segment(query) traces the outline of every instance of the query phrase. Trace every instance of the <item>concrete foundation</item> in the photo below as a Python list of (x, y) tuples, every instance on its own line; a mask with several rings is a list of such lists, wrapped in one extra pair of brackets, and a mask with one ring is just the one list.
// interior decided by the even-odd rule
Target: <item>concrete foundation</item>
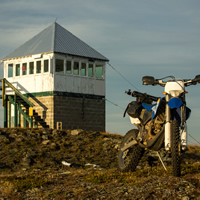
[(105, 98), (101, 97), (93, 95), (93, 96), (82, 95), (68, 94), (67, 95), (62, 93), (61, 95), (55, 94), (51, 96), (33, 97), (29, 98), (30, 101), (35, 104), (34, 109), (49, 126), (50, 128), (57, 129), (77, 129), (92, 130), (105, 131)]

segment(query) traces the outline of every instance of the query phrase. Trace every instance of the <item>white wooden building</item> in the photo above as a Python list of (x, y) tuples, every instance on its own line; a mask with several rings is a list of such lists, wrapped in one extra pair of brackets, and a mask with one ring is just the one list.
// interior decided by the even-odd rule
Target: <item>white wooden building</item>
[(17, 102), (16, 98), (14, 102), (14, 94), (20, 98), (19, 93), (26, 97), (32, 103), (33, 113), (33, 126), (42, 126), (46, 128), (56, 128), (71, 129), (80, 128), (88, 130), (105, 130), (105, 67), (108, 59), (68, 31), (55, 22), (18, 48), (6, 57), (1, 60), (4, 62), (4, 72), (5, 86), (11, 83), (17, 90), (11, 88), (5, 88), (4, 105), (4, 126), (10, 127), (15, 126), (30, 126), (31, 121), (26, 117), (27, 111), (22, 111), (22, 107), (29, 107), (23, 105), (23, 100)]

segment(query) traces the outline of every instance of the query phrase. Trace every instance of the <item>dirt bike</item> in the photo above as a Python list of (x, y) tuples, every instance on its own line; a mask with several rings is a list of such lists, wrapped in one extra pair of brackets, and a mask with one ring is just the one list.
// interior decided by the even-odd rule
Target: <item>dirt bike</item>
[(186, 99), (185, 95), (186, 93), (185, 87), (199, 83), (200, 83), (200, 75), (198, 75), (193, 79), (179, 79), (172, 76), (168, 76), (160, 79), (156, 79), (151, 76), (144, 76), (142, 79), (144, 85), (159, 85), (164, 87), (164, 91), (165, 97), (161, 98), (149, 95), (150, 94), (143, 93), (136, 91), (130, 92), (132, 90), (126, 91), (127, 94), (136, 97), (136, 101), (129, 103), (124, 113), (124, 117), (126, 113), (128, 113), (131, 123), (135, 125), (138, 129), (133, 129), (127, 132), (122, 141), (118, 154), (118, 167), (121, 172), (135, 171), (138, 164), (146, 150), (153, 150), (158, 152), (158, 156), (162, 163), (164, 168), (166, 168), (160, 155), (159, 152), (162, 148), (170, 155), (172, 168), (172, 172), (173, 176), (181, 176), (181, 155), (187, 148), (187, 129), (186, 120), (189, 118), (191, 111), (186, 105)]

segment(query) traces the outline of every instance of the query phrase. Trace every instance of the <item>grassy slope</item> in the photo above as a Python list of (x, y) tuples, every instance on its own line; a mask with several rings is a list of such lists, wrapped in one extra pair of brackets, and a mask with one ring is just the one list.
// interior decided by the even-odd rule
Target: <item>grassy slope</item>
[[(200, 156), (200, 147), (196, 146), (189, 146), (188, 150), (185, 154), (182, 163), (182, 176), (179, 178), (171, 176), (171, 167), (167, 166), (168, 171), (166, 172), (158, 161), (151, 167), (147, 163), (139, 169), (134, 172), (128, 173), (120, 173), (116, 168), (116, 156), (122, 136), (105, 133), (95, 132), (87, 132), (83, 131), (76, 135), (72, 135), (70, 131), (54, 131), (48, 134), (41, 130), (19, 129), (0, 129), (0, 198), (17, 199), (65, 199), (140, 199), (180, 199), (184, 198), (194, 199), (200, 196), (200, 164), (199, 160)], [(73, 163), (73, 167), (68, 167), (62, 164), (62, 161)], [(96, 169), (92, 166), (84, 166), (88, 163), (100, 165)]]

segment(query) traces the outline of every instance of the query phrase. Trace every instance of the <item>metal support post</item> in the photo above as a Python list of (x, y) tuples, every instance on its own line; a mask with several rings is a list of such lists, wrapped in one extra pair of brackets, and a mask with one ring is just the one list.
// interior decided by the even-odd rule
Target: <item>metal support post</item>
[(16, 93), (14, 96), (14, 127), (17, 127), (17, 120), (18, 122), (17, 117), (18, 119), (17, 112), (17, 106), (16, 97)]
[(33, 128), (33, 118), (34, 117), (30, 116), (30, 122), (29, 127), (32, 128)]
[(2, 83), (2, 106), (6, 105), (5, 104), (5, 100), (4, 102), (5, 96), (5, 83), (3, 78)]
[(17, 103), (17, 115), (18, 117), (17, 124), (18, 122), (17, 126), (20, 127), (21, 127), (21, 118), (20, 107), (20, 103)]
[(5, 102), (3, 103), (4, 107), (4, 128), (7, 128), (8, 126), (8, 118), (7, 113), (8, 115), (8, 111), (7, 108), (8, 110), (7, 101), (7, 96), (5, 95), (3, 95), (2, 102)]
[(11, 101), (9, 101), (9, 129), (11, 126)]

